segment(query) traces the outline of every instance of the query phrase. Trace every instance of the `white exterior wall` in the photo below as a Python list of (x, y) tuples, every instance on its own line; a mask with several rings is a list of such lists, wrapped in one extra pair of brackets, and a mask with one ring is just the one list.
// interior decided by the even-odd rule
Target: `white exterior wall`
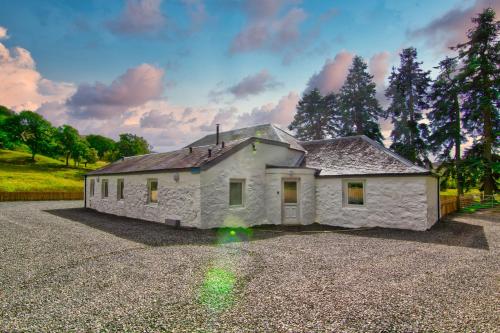
[[(200, 227), (200, 175), (187, 172), (179, 172), (179, 182), (174, 181), (174, 172), (164, 172), (162, 173), (152, 173), (92, 176), (87, 176), (87, 207), (106, 213), (163, 223), (167, 219), (180, 220), (181, 226)], [(158, 204), (147, 204), (148, 193), (147, 180), (153, 178), (158, 180)], [(117, 179), (124, 179), (124, 200), (117, 200)], [(108, 198), (101, 198), (102, 180), (108, 178)], [(90, 179), (95, 179), (95, 188), (94, 197), (90, 196)]]
[(289, 169), (282, 168), (278, 169), (268, 169), (266, 172), (266, 205), (267, 223), (272, 224), (282, 224), (282, 183), (283, 179), (296, 179), (298, 183), (299, 217), (298, 224), (310, 224), (314, 222), (316, 213), (316, 199), (314, 170), (308, 169)]
[[(282, 146), (272, 145), (265, 143), (257, 143), (255, 153), (251, 144), (215, 165), (201, 173), (201, 220), (202, 228), (209, 228), (225, 226), (249, 226), (269, 223), (266, 212), (270, 209), (281, 210), (281, 205), (271, 208), (267, 208), (266, 195), (266, 164), (279, 165), (291, 165), (299, 159), (302, 153)], [(245, 179), (244, 207), (229, 207), (229, 185), (230, 179)]]
[[(437, 187), (429, 177), (377, 177), (355, 178), (355, 180), (365, 180), (365, 205), (357, 207), (344, 207), (342, 194), (343, 182), (348, 178), (316, 178), (316, 222), (335, 226), (350, 227), (382, 227), (418, 230), (426, 230), (437, 220), (437, 201), (433, 198), (437, 196)], [(434, 192), (432, 192), (431, 186), (434, 186)]]
[(437, 222), (439, 214), (439, 201), (438, 194), (439, 196), (438, 185), (438, 179), (435, 177), (426, 177), (427, 195), (427, 228), (429, 228)]

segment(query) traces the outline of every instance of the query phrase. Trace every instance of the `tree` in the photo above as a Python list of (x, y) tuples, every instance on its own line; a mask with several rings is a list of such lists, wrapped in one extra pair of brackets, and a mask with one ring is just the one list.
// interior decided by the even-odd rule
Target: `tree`
[[(459, 95), (460, 88), (455, 76), (458, 64), (455, 58), (446, 57), (437, 67), (440, 71), (432, 85), (429, 97), (431, 110), (427, 115), (431, 132), (428, 141), (433, 153), (438, 154), (438, 159), (443, 162), (443, 169), (447, 170), (451, 176), (455, 176), (457, 185), (457, 191), (459, 195), (463, 194), (463, 177), (461, 167), (461, 143), (465, 141), (461, 128), (461, 121)], [(454, 148), (454, 157), (452, 163), (451, 153)]]
[(458, 57), (462, 60), (463, 65), (457, 77), (461, 88), (463, 103), (463, 124), (467, 132), (474, 137), (480, 136), (482, 143), (482, 156), (484, 169), (483, 174), (483, 187), (486, 195), (492, 195), (495, 189), (495, 179), (493, 169), (493, 148), (498, 145), (500, 126), (499, 114), (500, 100), (500, 21), (495, 21), (495, 13), (492, 8), (488, 8), (471, 20), (476, 26), (467, 33), (468, 41), (462, 44), (458, 44), (455, 48), (459, 53)]
[(73, 158), (74, 164), (75, 166), (79, 166), (79, 164), (87, 155), (90, 148), (87, 142), (79, 137), (78, 138), (71, 147), (71, 157)]
[(296, 131), (296, 136), (301, 140), (319, 140), (325, 138), (329, 131), (330, 121), (330, 117), (326, 103), (326, 101), (321, 94), (316, 88), (308, 93), (306, 93), (298, 103), (297, 108), (297, 113), (295, 114), (294, 119), (288, 128)]
[(357, 135), (365, 135), (381, 143), (383, 139), (378, 122), (378, 118), (384, 116), (384, 112), (380, 106), (376, 97), (376, 86), (373, 80), (373, 76), (369, 74), (367, 65), (360, 56), (355, 56), (352, 65), (349, 70), (347, 77), (340, 91), (340, 106), (343, 126), (342, 130), (342, 136)]
[(27, 145), (31, 152), (33, 163), (35, 160), (35, 154), (50, 151), (53, 149), (53, 139), (54, 129), (51, 124), (40, 115), (31, 111), (22, 111), (21, 113), (7, 119), (7, 124), (13, 136), (19, 141)]
[(0, 148), (5, 148), (9, 149), (13, 148), (15, 144), (15, 140), (9, 128), (7, 123), (7, 119), (15, 116), (15, 113), (4, 106), (0, 105)]
[(115, 141), (109, 138), (99, 135), (91, 135), (86, 135), (86, 139), (89, 144), (91, 148), (93, 148), (97, 151), (99, 160), (102, 160), (107, 152), (111, 152), (115, 149), (116, 143)]
[(98, 153), (96, 149), (89, 147), (88, 146), (84, 154), (83, 159), (86, 168), (88, 163), (94, 164), (95, 163), (98, 161)]
[(400, 55), (400, 65), (398, 69), (393, 68), (389, 80), (390, 82), (385, 94), (389, 98), (391, 102), (387, 111), (387, 115), (391, 117), (391, 121), (394, 127), (391, 133), (392, 143), (391, 148), (411, 161), (420, 165), (424, 165), (429, 163), (427, 148), (425, 139), (428, 134), (428, 130), (426, 125), (420, 122), (423, 118), (423, 111), (428, 108), (427, 97), (427, 90), (429, 86), (429, 72), (421, 69), (422, 63), (417, 61), (417, 52), (415, 48), (410, 47), (403, 50)]
[(74, 128), (68, 125), (64, 125), (57, 128), (56, 139), (65, 157), (66, 161), (66, 166), (70, 165), (69, 164), (69, 159), (72, 153), (75, 149), (75, 145), (81, 140), (78, 131)]
[(146, 140), (142, 137), (128, 133), (120, 134), (120, 138), (116, 145), (118, 153), (119, 153), (119, 157), (125, 157), (146, 154), (150, 153), (152, 148)]

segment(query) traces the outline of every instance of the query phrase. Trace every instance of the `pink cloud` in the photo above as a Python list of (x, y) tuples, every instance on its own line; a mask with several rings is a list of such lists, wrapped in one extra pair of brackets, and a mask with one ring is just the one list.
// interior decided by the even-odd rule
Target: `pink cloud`
[(307, 15), (303, 9), (294, 7), (286, 10), (284, 14), (280, 15), (282, 9), (291, 4), (295, 4), (297, 1), (280, 1), (248, 0), (244, 6), (245, 12), (248, 17), (248, 22), (232, 41), (230, 48), (230, 53), (240, 53), (263, 49), (269, 50), (277, 52), (281, 52), (288, 48), (292, 47), (300, 38), (299, 25), (306, 19)]
[(389, 73), (391, 57), (390, 53), (386, 51), (383, 51), (372, 56), (368, 63), (370, 73), (375, 77), (373, 79), (376, 85), (377, 93), (376, 91), (377, 98), (382, 107), (388, 107), (388, 101), (385, 95), (386, 84), (385, 83)]
[(295, 92), (291, 92), (287, 95), (282, 97), (277, 104), (270, 103), (254, 109), (250, 112), (239, 115), (236, 121), (236, 127), (241, 127), (269, 123), (277, 124), (286, 127), (290, 124), (293, 119), (296, 112), (296, 106), (301, 97)]
[(133, 35), (138, 34), (157, 33), (166, 23), (166, 18), (160, 9), (162, 0), (127, 0), (123, 12), (116, 18), (106, 23), (111, 32), (118, 34)]
[(263, 70), (255, 74), (247, 76), (238, 83), (228, 88), (228, 92), (232, 93), (236, 98), (245, 98), (251, 95), (256, 95), (265, 91), (271, 89), (275, 88), (280, 85), (267, 70)]
[(464, 8), (457, 7), (447, 12), (443, 15), (435, 19), (425, 26), (408, 32), (409, 36), (413, 38), (424, 38), (428, 46), (438, 49), (435, 51), (445, 51), (458, 44), (466, 41), (467, 31), (473, 27), (471, 19), (480, 13), (486, 8), (491, 6), (499, 16), (500, 10), (500, 2), (492, 0), (476, 0), (472, 6)]
[(338, 92), (344, 83), (346, 77), (354, 55), (353, 53), (346, 51), (341, 51), (336, 55), (334, 59), (327, 59), (321, 70), (313, 75), (312, 75), (307, 84), (307, 91), (311, 90), (315, 88), (319, 89), (322, 94), (325, 95), (331, 92)]
[(104, 119), (122, 115), (129, 108), (141, 105), (150, 100), (160, 97), (164, 87), (163, 83), (164, 71), (157, 67), (147, 64), (143, 64), (137, 67), (129, 69), (122, 75), (116, 79), (109, 85), (97, 82), (93, 84), (83, 84), (79, 86), (75, 94), (68, 100), (67, 104), (70, 109), (71, 116), (78, 118), (89, 118)]
[(8, 39), (9, 37), (7, 33), (7, 29), (4, 27), (0, 26), (0, 40), (4, 39)]

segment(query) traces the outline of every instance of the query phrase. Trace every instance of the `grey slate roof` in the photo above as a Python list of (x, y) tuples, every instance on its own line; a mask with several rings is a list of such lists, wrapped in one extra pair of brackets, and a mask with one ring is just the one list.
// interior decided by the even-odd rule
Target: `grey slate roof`
[[(223, 158), (254, 141), (256, 138), (246, 138), (225, 142), (225, 147), (212, 145), (193, 147), (191, 154), (189, 148), (185, 148), (174, 151), (162, 153), (155, 153), (137, 156), (127, 157), (110, 164), (100, 169), (92, 171), (88, 175), (116, 174), (121, 173), (146, 172), (171, 170), (171, 171), (202, 167), (218, 161)], [(208, 155), (208, 149), (212, 150), (210, 158)]]
[(376, 142), (363, 135), (361, 136), (356, 136), (332, 139), (303, 142), (299, 143), (308, 151), (304, 161), (306, 167), (320, 169), (319, 176), (344, 176), (385, 175), (430, 174), (429, 170), (419, 167)]
[[(299, 141), (290, 134), (277, 126), (272, 124), (264, 124), (255, 126), (242, 128), (223, 132), (220, 132), (219, 140), (224, 142), (246, 138), (253, 137), (271, 140), (290, 144), (290, 148), (303, 151), (305, 149), (300, 145)], [(202, 138), (186, 146), (187, 147), (192, 146), (192, 147), (215, 144), (216, 140), (216, 134), (214, 133)]]

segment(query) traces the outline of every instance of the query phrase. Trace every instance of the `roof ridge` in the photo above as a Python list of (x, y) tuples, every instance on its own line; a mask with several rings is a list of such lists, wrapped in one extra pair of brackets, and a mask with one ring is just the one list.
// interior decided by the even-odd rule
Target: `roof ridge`
[(408, 166), (413, 167), (415, 167), (423, 170), (424, 171), (430, 171), (427, 169), (422, 167), (415, 164), (409, 160), (398, 154), (389, 149), (380, 143), (372, 139), (365, 135), (361, 135), (361, 138), (372, 145), (373, 146), (379, 149), (389, 155), (397, 159), (401, 162)]
[(357, 138), (364, 136), (365, 135), (353, 135), (351, 136), (346, 136), (334, 138), (323, 139), (304, 141), (298, 141), (302, 144), (307, 144), (312, 143), (312, 144), (316, 143), (320, 143), (338, 140), (348, 139)]

